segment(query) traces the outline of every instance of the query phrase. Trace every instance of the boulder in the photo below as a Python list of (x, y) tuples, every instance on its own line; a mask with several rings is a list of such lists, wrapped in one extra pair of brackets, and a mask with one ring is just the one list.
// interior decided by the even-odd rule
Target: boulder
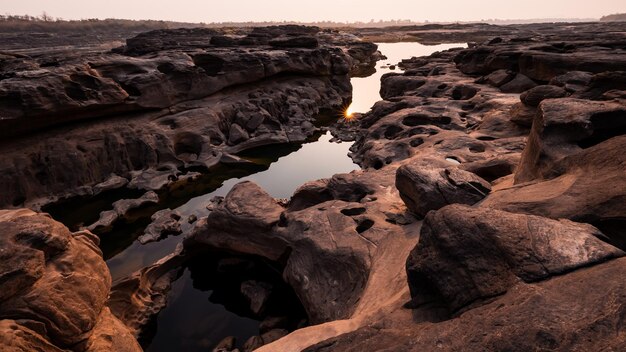
[(567, 96), (567, 91), (560, 87), (552, 85), (541, 85), (530, 89), (526, 91), (520, 95), (520, 99), (525, 105), (533, 107), (537, 107), (542, 101), (546, 99), (557, 98), (561, 98)]
[(512, 80), (503, 85), (499, 87), (502, 92), (507, 93), (521, 93), (526, 91), (537, 86), (537, 83), (533, 81), (533, 80), (522, 74), (517, 74)]
[(515, 175), (515, 184), (545, 178), (554, 168), (554, 163), (564, 157), (578, 152), (612, 137), (622, 134), (626, 131), (626, 106), (618, 102), (605, 102), (568, 98), (561, 99), (550, 99), (542, 101), (534, 120), (532, 129)]
[(0, 283), (3, 287), (0, 302), (0, 318), (16, 320), (2, 320), (0, 326), (5, 332), (0, 335), (14, 337), (11, 342), (3, 339), (1, 349), (10, 346), (24, 350), (56, 351), (81, 345), (80, 350), (93, 351), (103, 351), (113, 349), (123, 351), (141, 351), (140, 347), (123, 324), (113, 317), (105, 307), (112, 279), (98, 247), (99, 238), (87, 231), (72, 233), (64, 226), (50, 218), (47, 214), (39, 214), (27, 209), (0, 210), (0, 227), (4, 230), (0, 240), (1, 255), (0, 268)]
[(466, 309), (470, 306), (482, 305), (487, 300), (506, 292), (520, 280), (527, 283), (539, 281), (583, 267), (599, 263), (625, 255), (622, 251), (598, 239), (604, 235), (591, 225), (572, 222), (568, 220), (553, 220), (537, 216), (510, 213), (486, 208), (473, 208), (462, 205), (450, 205), (428, 215), (425, 219), (419, 242), (407, 260), (407, 274), (412, 297), (431, 296), (436, 292), (446, 304), (452, 313)]
[(157, 241), (171, 235), (178, 235), (182, 233), (181, 226), (181, 217), (179, 213), (170, 209), (165, 209), (154, 213), (151, 217), (152, 222), (148, 225), (144, 231), (144, 234), (137, 239), (142, 244)]
[(460, 169), (452, 165), (446, 166), (436, 162), (426, 160), (419, 163), (413, 163), (404, 165), (397, 170), (396, 179), (396, 187), (399, 191), (401, 197), (409, 209), (420, 217), (424, 217), (430, 210), (436, 210), (449, 204), (458, 203), (472, 205), (484, 198), (492, 190), (489, 183), (475, 174)]

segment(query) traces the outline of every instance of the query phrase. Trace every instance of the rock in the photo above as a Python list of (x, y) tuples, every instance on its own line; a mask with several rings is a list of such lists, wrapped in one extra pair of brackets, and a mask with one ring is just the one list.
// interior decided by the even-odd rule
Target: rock
[[(47, 351), (59, 351), (81, 344), (88, 351), (103, 351), (108, 346), (123, 346), (123, 351), (137, 351), (141, 350), (124, 325), (112, 317), (104, 306), (109, 293), (111, 278), (98, 246), (100, 240), (88, 231), (72, 233), (63, 225), (53, 220), (46, 214), (39, 214), (27, 209), (12, 210), (0, 210), (0, 226), (3, 230), (3, 235), (0, 239), (1, 256), (0, 267), (0, 283), (3, 287), (0, 303), (0, 317), (14, 319), (16, 323), (3, 319), (0, 329), (5, 329), (6, 337), (15, 334), (12, 342), (3, 340), (2, 346), (12, 346), (28, 350), (39, 349)], [(104, 335), (115, 336), (112, 340)]]
[(229, 144), (234, 145), (238, 144), (249, 139), (249, 136), (247, 132), (240, 126), (236, 124), (232, 124), (230, 128), (229, 134)]
[(556, 86), (550, 85), (541, 85), (534, 88), (530, 89), (526, 91), (520, 95), (520, 99), (524, 104), (529, 106), (536, 107), (545, 99), (560, 98), (567, 96), (567, 93), (565, 89)]
[(113, 190), (122, 188), (127, 185), (129, 181), (127, 179), (114, 174), (112, 174), (107, 180), (93, 187), (93, 195), (97, 195), (105, 191)]
[(152, 205), (157, 205), (159, 201), (159, 197), (155, 192), (151, 191), (136, 199), (125, 199), (119, 200), (113, 203), (113, 209), (111, 210), (101, 212), (99, 220), (87, 227), (89, 230), (97, 233), (101, 233), (111, 231), (116, 222), (120, 221), (128, 217), (128, 216), (131, 211), (140, 209)]
[(106, 352), (111, 351), (130, 352), (143, 351), (135, 338), (130, 332), (127, 327), (112, 314), (109, 309), (105, 307), (100, 315), (100, 318), (93, 330), (92, 334), (86, 343), (86, 350), (90, 352)]
[(588, 72), (576, 71), (571, 71), (555, 77), (550, 80), (550, 85), (562, 87), (569, 92), (576, 92), (585, 90), (590, 83), (594, 75)]
[(516, 76), (515, 72), (508, 70), (500, 69), (502, 70), (497, 70), (491, 73), (484, 78), (487, 83), (495, 87), (500, 87), (509, 82), (513, 80)]
[(514, 105), (510, 112), (511, 116), (511, 121), (519, 125), (526, 127), (531, 127), (535, 116), (538, 110), (534, 107), (529, 106), (522, 103), (519, 103)]
[(382, 76), (381, 81), (381, 85), (380, 94), (382, 98), (386, 99), (397, 96), (401, 96), (407, 92), (418, 88), (425, 84), (425, 80), (420, 78), (405, 76), (393, 73), (389, 73)]
[(626, 112), (626, 108), (623, 104), (616, 102), (600, 102), (569, 98), (565, 99), (552, 99), (544, 100), (540, 105), (525, 149), (515, 175), (515, 184), (545, 178), (553, 168), (555, 162), (562, 158), (594, 145), (613, 136), (621, 134), (626, 125), (625, 120), (621, 118)]
[(192, 214), (188, 216), (187, 221), (190, 224), (192, 224), (197, 221), (197, 216), (194, 214)]
[(228, 336), (220, 341), (214, 348), (211, 352), (228, 352), (232, 351), (235, 347), (235, 343), (236, 341), (235, 337), (231, 336)]
[(272, 40), (268, 43), (272, 46), (278, 48), (316, 48), (319, 44), (318, 40), (314, 37), (307, 37), (301, 36), (303, 37), (280, 38)]
[(14, 320), (4, 319), (0, 321), (0, 346), (7, 351), (34, 351), (57, 352), (67, 351), (57, 347), (49, 342), (40, 334), (20, 324)]
[(111, 291), (107, 304), (113, 314), (127, 326), (132, 335), (138, 338), (147, 324), (165, 307), (172, 283), (182, 275), (182, 268), (185, 258), (182, 254), (182, 249), (179, 245), (175, 252), (161, 259), (155, 263), (115, 282)]
[(626, 259), (618, 259), (533, 284), (519, 283), (505, 294), (482, 306), (466, 312), (454, 319), (434, 324), (430, 323), (412, 324), (381, 329), (366, 327), (319, 343), (302, 351), (309, 352), (335, 351), (356, 352), (367, 350), (419, 351), (472, 351), (476, 350), (497, 351), (523, 351), (538, 348), (557, 351), (580, 350), (590, 351), (607, 350), (619, 351), (626, 347), (626, 340), (622, 337), (619, 322), (624, 311), (623, 301), (626, 282), (621, 274), (626, 264)]
[(289, 333), (287, 330), (281, 329), (273, 329), (261, 335), (264, 344), (268, 344), (273, 342), (285, 336)]
[(562, 218), (591, 223), (602, 230), (609, 237), (611, 242), (621, 248), (626, 248), (626, 234), (623, 219), (626, 215), (626, 181), (623, 176), (625, 157), (623, 151), (626, 146), (626, 136), (618, 136), (563, 158), (551, 164), (545, 178), (516, 185), (502, 186), (491, 194), (482, 202), (481, 206), (500, 209), (513, 212), (539, 215), (557, 219)]
[(248, 301), (250, 305), (250, 310), (256, 315), (261, 315), (265, 311), (267, 303), (269, 299), (272, 292), (272, 286), (268, 283), (249, 280), (241, 283), (241, 292)]
[(271, 330), (283, 328), (287, 328), (288, 324), (289, 324), (288, 319), (287, 317), (268, 317), (261, 321), (259, 329), (261, 333), (262, 334)]
[(160, 240), (170, 235), (178, 235), (182, 233), (181, 225), (180, 221), (181, 217), (179, 213), (170, 209), (165, 209), (154, 213), (151, 217), (152, 222), (148, 225), (144, 231), (144, 234), (137, 239), (142, 244), (144, 244)]
[(491, 190), (490, 184), (476, 175), (452, 166), (446, 167), (440, 162), (426, 160), (418, 164), (407, 164), (399, 168), (396, 175), (396, 185), (404, 202), (410, 210), (420, 217), (424, 217), (429, 211), (438, 209), (449, 204), (458, 203), (472, 205), (484, 198)]
[[(4, 138), (14, 137), (27, 148), (18, 153), (9, 146), (0, 148), (4, 157), (0, 163), (0, 204), (17, 206), (24, 203), (53, 201), (58, 199), (97, 194), (104, 188), (121, 187), (121, 179), (108, 180), (112, 174), (130, 181), (128, 188), (146, 190), (162, 190), (176, 182), (192, 168), (202, 170), (215, 166), (224, 153), (234, 154), (243, 150), (265, 145), (305, 141), (315, 130), (297, 128), (312, 122), (321, 110), (341, 107), (350, 96), (349, 74), (374, 63), (377, 46), (372, 43), (363, 43), (353, 34), (334, 32), (322, 32), (318, 27), (296, 32), (286, 26), (269, 29), (243, 29), (229, 40), (223, 31), (203, 28), (150, 31), (129, 39), (126, 46), (112, 52), (96, 49), (62, 52), (66, 57), (61, 63), (49, 48), (36, 57), (26, 55), (12, 56), (0, 71), (0, 77), (10, 74), (12, 79), (2, 79), (0, 85), (0, 134)], [(235, 87), (226, 97), (215, 94), (229, 87)], [(285, 80), (281, 73), (299, 73)], [(229, 44), (241, 45), (245, 50), (234, 50)], [(239, 112), (247, 121), (237, 121)]]
[(517, 74), (513, 80), (499, 87), (501, 91), (507, 93), (521, 93), (537, 86), (535, 82), (522, 74)]
[(262, 338), (259, 336), (251, 336), (245, 343), (243, 347), (243, 352), (251, 352), (264, 345)]
[[(198, 241), (216, 248), (226, 248), (237, 253), (256, 254), (262, 253), (266, 257), (272, 260), (277, 260), (286, 251), (286, 243), (280, 237), (268, 236), (268, 232), (279, 222), (281, 213), (285, 210), (275, 202), (276, 201), (257, 185), (253, 182), (245, 181), (235, 185), (220, 204), (214, 208), (207, 218), (200, 219), (196, 224), (194, 230), (194, 241)], [(248, 199), (254, 199), (254, 202), (249, 202)]]
[(537, 216), (522, 215), (484, 208), (478, 209), (460, 205), (450, 205), (428, 215), (424, 221), (419, 242), (407, 260), (407, 272), (412, 298), (438, 294), (447, 305), (451, 313), (461, 311), (480, 304), (491, 298), (504, 293), (520, 280), (530, 283), (624, 255), (622, 251), (597, 239), (604, 235), (592, 226), (564, 220), (552, 220)]

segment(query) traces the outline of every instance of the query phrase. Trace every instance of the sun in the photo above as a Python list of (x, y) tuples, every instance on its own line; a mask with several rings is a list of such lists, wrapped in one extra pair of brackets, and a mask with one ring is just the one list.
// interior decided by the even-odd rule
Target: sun
[(346, 121), (350, 121), (355, 118), (354, 112), (352, 109), (352, 104), (351, 104), (344, 110), (343, 115), (345, 116), (343, 116)]

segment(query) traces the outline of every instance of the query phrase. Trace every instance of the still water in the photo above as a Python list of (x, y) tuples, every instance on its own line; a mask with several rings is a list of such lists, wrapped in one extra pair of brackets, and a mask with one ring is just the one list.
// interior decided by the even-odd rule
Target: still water
[[(151, 343), (147, 347), (147, 351), (154, 352), (178, 350), (191, 351), (210, 351), (223, 337), (236, 336), (239, 347), (248, 337), (259, 334), (259, 322), (233, 306), (227, 309), (225, 303), (216, 298), (217, 287), (205, 288), (197, 283), (212, 275), (196, 269), (196, 280), (192, 279), (194, 274), (190, 268), (186, 268), (181, 278), (176, 281), (168, 299), (168, 305), (157, 317), (155, 334), (150, 337)], [(337, 173), (346, 173), (358, 168), (347, 155), (351, 144), (330, 142), (332, 136), (327, 132), (300, 146), (277, 146), (262, 148), (241, 156), (262, 165), (263, 170), (249, 171), (235, 177), (224, 177), (211, 186), (206, 194), (192, 198), (185, 203), (174, 208), (182, 214), (184, 219), (193, 214), (199, 218), (208, 214), (207, 206), (211, 198), (226, 195), (235, 184), (247, 180), (256, 182), (275, 198), (289, 198), (297, 187), (308, 181), (329, 177)], [(367, 112), (374, 103), (379, 100), (380, 77), (387, 72), (400, 72), (399, 68), (391, 69), (388, 65), (395, 65), (404, 58), (429, 55), (434, 52), (464, 45), (460, 44), (447, 44), (428, 46), (415, 43), (381, 43), (379, 49), (388, 59), (378, 62), (376, 73), (368, 77), (352, 79), (353, 91), (353, 100), (348, 112)], [(114, 252), (107, 262), (114, 279), (120, 278), (151, 264), (173, 251), (183, 236), (173, 236), (157, 242), (143, 245), (135, 241)], [(139, 226), (136, 235), (140, 235), (143, 228)]]
[(356, 112), (363, 113), (369, 111), (372, 105), (381, 99), (379, 94), (380, 88), (380, 79), (384, 74), (392, 72), (402, 72), (397, 66), (393, 70), (388, 67), (391, 65), (396, 65), (404, 59), (415, 57), (431, 55), (434, 52), (447, 50), (453, 48), (466, 47), (466, 44), (452, 44), (424, 45), (417, 43), (402, 42), (404, 43), (378, 43), (379, 51), (388, 58), (387, 59), (379, 61), (376, 68), (376, 72), (370, 76), (362, 78), (352, 78), (351, 81), (353, 88), (353, 101), (348, 110), (348, 114)]

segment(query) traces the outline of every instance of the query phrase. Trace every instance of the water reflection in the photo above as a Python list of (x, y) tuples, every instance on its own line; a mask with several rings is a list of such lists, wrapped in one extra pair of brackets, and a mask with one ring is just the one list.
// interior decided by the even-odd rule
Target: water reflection
[[(274, 146), (262, 147), (239, 155), (260, 165), (270, 165), (267, 169), (250, 175), (246, 174), (233, 175), (229, 178), (217, 176), (220, 180), (218, 186), (207, 193), (193, 198), (176, 208), (182, 215), (184, 219), (193, 214), (199, 217), (209, 215), (206, 207), (214, 196), (225, 196), (235, 184), (248, 180), (257, 183), (271, 195), (277, 198), (289, 198), (299, 186), (308, 181), (329, 177), (337, 173), (349, 172), (360, 168), (347, 156), (351, 144), (330, 142), (332, 135), (328, 132), (319, 137), (316, 141), (302, 145), (297, 151), (293, 153), (293, 146), (286, 146), (278, 147)], [(168, 238), (159, 242), (142, 245), (136, 240), (147, 224), (144, 222), (135, 227), (131, 224), (125, 224), (126, 237), (122, 234), (107, 234), (108, 239), (103, 239), (103, 248), (107, 249), (107, 253), (115, 253), (106, 261), (114, 280), (128, 275), (152, 263), (173, 251), (182, 240), (181, 236)], [(290, 148), (286, 155), (279, 158), (274, 162), (277, 148)], [(183, 221), (183, 230), (193, 226)], [(172, 207), (172, 201), (164, 203)]]
[(395, 72), (400, 69), (396, 66), (394, 70), (390, 69), (391, 65), (396, 65), (403, 59), (430, 55), (435, 52), (458, 47), (466, 47), (466, 44), (453, 44), (425, 45), (417, 43), (404, 42), (400, 43), (378, 43), (379, 51), (388, 58), (378, 62), (376, 72), (370, 76), (358, 78), (359, 77), (351, 78), (351, 82), (353, 87), (353, 98), (352, 103), (347, 110), (350, 114), (357, 112), (362, 113), (369, 111), (372, 105), (381, 99), (379, 92), (380, 90), (380, 78), (385, 74), (391, 72)]

